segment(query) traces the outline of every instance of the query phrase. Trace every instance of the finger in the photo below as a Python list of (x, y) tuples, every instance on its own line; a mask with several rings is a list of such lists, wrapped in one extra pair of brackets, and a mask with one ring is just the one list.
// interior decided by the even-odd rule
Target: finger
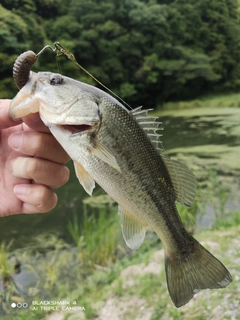
[(14, 192), (17, 197), (23, 202), (22, 207), (22, 213), (42, 213), (47, 212), (54, 208), (56, 206), (57, 202), (57, 196), (52, 190), (47, 187), (42, 185), (30, 184), (19, 184), (21, 185), (16, 185), (14, 188)]
[(36, 131), (30, 131), (28, 132), (18, 132), (14, 133), (9, 137), (8, 142), (11, 148), (18, 152), (28, 155), (37, 157), (63, 164), (69, 161), (70, 158), (61, 146), (57, 141), (51, 134), (35, 132)]
[(23, 122), (30, 128), (35, 131), (48, 133), (50, 132), (47, 126), (45, 126), (41, 119), (39, 115), (39, 113), (32, 113), (27, 116), (22, 118)]
[(12, 161), (12, 173), (15, 177), (28, 179), (30, 180), (34, 180), (36, 183), (45, 185), (52, 188), (57, 188), (61, 186), (67, 182), (69, 178), (70, 173), (68, 168), (63, 165), (58, 164), (53, 162), (37, 158), (25, 157), (18, 157)]
[(5, 100), (0, 100), (0, 130), (10, 127), (15, 126), (22, 122), (23, 121), (15, 121), (10, 118), (9, 113), (9, 109), (11, 100), (3, 99)]

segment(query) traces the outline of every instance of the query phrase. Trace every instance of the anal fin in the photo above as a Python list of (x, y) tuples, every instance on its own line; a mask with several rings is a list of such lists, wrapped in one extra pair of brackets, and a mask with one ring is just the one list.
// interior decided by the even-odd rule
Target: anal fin
[(74, 161), (74, 166), (76, 175), (80, 183), (88, 194), (91, 196), (92, 196), (93, 189), (95, 188), (95, 182), (94, 180), (84, 168), (76, 161)]
[(130, 249), (138, 249), (141, 245), (143, 242), (145, 238), (146, 229), (146, 225), (142, 224), (140, 221), (133, 216), (123, 211), (119, 206), (119, 213), (121, 217), (121, 224), (123, 236), (125, 241), (127, 245)]

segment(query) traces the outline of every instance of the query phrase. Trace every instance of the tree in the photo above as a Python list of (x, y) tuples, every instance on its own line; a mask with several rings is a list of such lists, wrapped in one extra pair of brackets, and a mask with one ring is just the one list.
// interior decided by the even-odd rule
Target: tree
[[(1, 48), (0, 61), (1, 76), (0, 93), (11, 97), (13, 87), (11, 75), (13, 62), (17, 56), (24, 51), (30, 49), (37, 52), (46, 44), (53, 45), (54, 41), (59, 41), (69, 50), (73, 52), (79, 63), (103, 83), (134, 107), (143, 104), (147, 106), (153, 106), (167, 100), (193, 98), (211, 91), (221, 91), (238, 90), (240, 85), (239, 10), (236, 0), (121, 0), (70, 0), (69, 2), (57, 0), (3, 0), (0, 9), (0, 44)], [(38, 63), (34, 66), (34, 70), (48, 70), (54, 72), (60, 71), (66, 75), (99, 86), (96, 82), (65, 57), (61, 57), (56, 60), (55, 55), (50, 51), (46, 51), (39, 59)]]

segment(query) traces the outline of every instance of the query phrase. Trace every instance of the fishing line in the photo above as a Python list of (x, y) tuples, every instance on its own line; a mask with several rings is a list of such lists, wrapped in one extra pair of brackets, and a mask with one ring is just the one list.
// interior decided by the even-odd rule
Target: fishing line
[(60, 61), (59, 56), (61, 55), (57, 54), (56, 57), (56, 62), (58, 70), (59, 73), (62, 74), (62, 70)]
[(126, 106), (131, 109), (132, 109), (132, 107), (128, 105), (125, 101), (110, 89), (101, 82), (96, 78), (88, 71), (81, 65), (78, 63), (73, 53), (64, 48), (59, 42), (55, 42), (54, 44), (55, 48), (54, 48), (49, 45), (45, 46), (37, 55), (38, 56), (46, 49), (51, 49), (52, 51), (57, 53), (57, 56), (63, 54), (82, 70), (99, 84), (105, 89), (109, 92), (119, 100)]

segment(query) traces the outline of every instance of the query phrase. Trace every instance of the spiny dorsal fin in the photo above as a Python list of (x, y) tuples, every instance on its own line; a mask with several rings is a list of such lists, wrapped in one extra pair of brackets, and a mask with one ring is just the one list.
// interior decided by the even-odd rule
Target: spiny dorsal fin
[(119, 207), (119, 212), (121, 219), (121, 224), (123, 236), (126, 243), (130, 249), (138, 249), (144, 241), (145, 237), (146, 230), (146, 226), (141, 223), (140, 221), (133, 216), (129, 214)]
[(176, 196), (176, 200), (182, 204), (186, 206), (191, 206), (193, 202), (195, 197), (196, 187), (196, 179), (194, 175), (186, 166), (179, 162), (175, 160), (171, 159), (164, 155), (161, 155), (162, 158), (166, 166), (172, 182)]
[(161, 135), (155, 132), (158, 130), (162, 130), (163, 129), (158, 126), (163, 123), (155, 120), (159, 117), (153, 117), (148, 115), (148, 112), (152, 110), (153, 109), (150, 109), (142, 110), (142, 106), (140, 106), (130, 111), (134, 118), (145, 132), (147, 134), (155, 148), (161, 151), (163, 150), (162, 143), (159, 138), (163, 135)]

